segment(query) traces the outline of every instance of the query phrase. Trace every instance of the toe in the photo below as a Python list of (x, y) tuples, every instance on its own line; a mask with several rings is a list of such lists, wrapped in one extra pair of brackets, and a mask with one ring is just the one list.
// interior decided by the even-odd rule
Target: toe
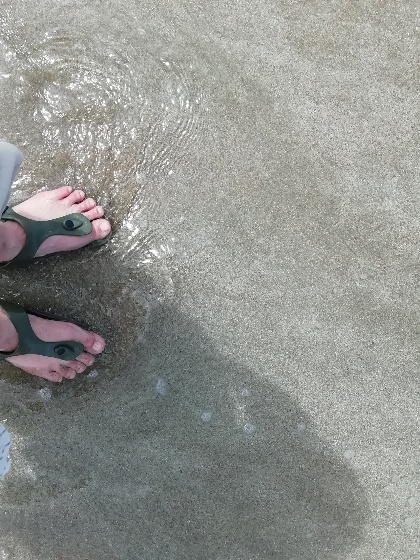
[(103, 338), (97, 334), (92, 332), (85, 332), (85, 339), (83, 343), (87, 352), (95, 355), (99, 354), (104, 350), (105, 346), (105, 342)]
[(84, 212), (84, 216), (88, 218), (91, 221), (95, 220), (104, 216), (104, 211), (102, 207), (100, 206), (95, 206), (95, 207), (89, 210)]
[[(86, 365), (90, 365), (90, 361), (93, 360), (92, 355), (89, 359), (89, 354), (100, 354), (103, 350), (105, 346), (105, 341), (101, 336), (91, 331), (87, 331), (72, 323), (66, 322), (58, 322), (52, 321), (54, 324), (54, 340), (71, 340), (83, 344), (85, 351), (76, 359), (83, 363), (88, 362)], [(34, 326), (38, 318), (31, 315), (30, 316), (31, 325), (38, 337), (39, 336), (38, 331)], [(62, 361), (62, 365), (67, 365), (68, 362)]]
[(64, 199), (72, 193), (73, 189), (71, 186), (62, 186), (50, 192), (52, 193), (56, 196), (58, 200)]
[(85, 352), (77, 356), (77, 360), (86, 366), (91, 366), (94, 362), (94, 357), (90, 354)]
[(105, 348), (105, 340), (99, 335), (91, 331), (87, 331), (74, 324), (62, 322), (55, 327), (55, 332), (60, 334), (60, 338), (77, 342), (83, 344), (85, 351), (75, 359), (86, 365), (90, 365), (93, 363), (94, 359), (92, 355), (100, 354)]
[(86, 369), (86, 365), (81, 362), (77, 360), (72, 360), (74, 361), (69, 361), (66, 365), (77, 373), (81, 373)]
[(79, 203), (77, 207), (76, 211), (82, 213), (86, 212), (93, 209), (96, 205), (96, 201), (92, 198), (88, 198)]
[(102, 239), (104, 238), (110, 233), (111, 229), (111, 225), (109, 221), (104, 219), (95, 219), (92, 223), (92, 235), (93, 233), (95, 239)]
[(68, 363), (69, 364), (72, 362), (68, 362), (64, 365), (61, 365), (57, 367), (57, 373), (61, 376), (68, 379), (72, 379), (76, 376), (77, 372), (73, 367), (69, 367)]
[(62, 382), (63, 376), (57, 372), (50, 370), (52, 371), (48, 371), (41, 373), (43, 374), (38, 376), (41, 377), (50, 381), (55, 382)]
[(70, 193), (66, 199), (66, 202), (70, 205), (71, 205), (82, 202), (85, 198), (85, 192), (79, 189)]

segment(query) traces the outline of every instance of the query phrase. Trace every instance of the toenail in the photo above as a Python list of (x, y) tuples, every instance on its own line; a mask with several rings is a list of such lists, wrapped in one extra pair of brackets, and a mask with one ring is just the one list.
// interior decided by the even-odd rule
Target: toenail
[(92, 347), (95, 352), (97, 352), (101, 351), (103, 347), (102, 343), (98, 342), (95, 342)]

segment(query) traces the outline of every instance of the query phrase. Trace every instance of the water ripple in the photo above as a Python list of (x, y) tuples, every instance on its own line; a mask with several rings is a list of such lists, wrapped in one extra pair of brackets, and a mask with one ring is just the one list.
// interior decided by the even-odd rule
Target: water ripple
[[(25, 143), (35, 152), (30, 174), (21, 177), (15, 192), (23, 198), (32, 192), (35, 184), (44, 187), (46, 179), (85, 186), (90, 196), (98, 197), (111, 214), (116, 230), (112, 250), (120, 254), (126, 266), (143, 266), (164, 258), (172, 253), (170, 236), (157, 226), (155, 216), (165, 212), (165, 197), (163, 184), (180, 163), (188, 160), (188, 147), (197, 140), (204, 121), (202, 109), (205, 98), (199, 76), (201, 62), (168, 45), (163, 38), (140, 27), (127, 27), (129, 19), (120, 17), (113, 28), (109, 28), (111, 19), (107, 19), (107, 33), (89, 35), (85, 27), (48, 29), (41, 35), (29, 26), (17, 29), (17, 34), (10, 34), (10, 24), (3, 24), (3, 40), (0, 44), (0, 78), (5, 95), (11, 90), (21, 108), (20, 126), (26, 130)], [(14, 124), (3, 117), (5, 131), (13, 128)], [(119, 34), (124, 24), (124, 40)]]

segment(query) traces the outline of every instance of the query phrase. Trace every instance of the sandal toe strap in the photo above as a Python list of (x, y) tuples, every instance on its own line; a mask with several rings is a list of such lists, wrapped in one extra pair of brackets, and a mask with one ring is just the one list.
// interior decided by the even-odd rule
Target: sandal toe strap
[(19, 343), (17, 349), (13, 352), (0, 352), (0, 357), (4, 359), (8, 357), (29, 354), (34, 354), (69, 361), (75, 359), (84, 351), (84, 346), (80, 343), (72, 341), (45, 342), (38, 338), (33, 330), (27, 313), (21, 306), (0, 300), (0, 305), (7, 314), (14, 326), (19, 336)]
[(26, 234), (26, 241), (25, 245), (18, 255), (12, 261), (26, 261), (34, 258), (37, 251), (43, 242), (50, 237), (56, 235), (62, 235), (83, 236), (92, 232), (92, 225), (90, 220), (80, 213), (74, 213), (58, 218), (45, 221), (39, 221), (30, 219), (20, 215), (10, 208), (6, 208), (1, 217), (2, 220), (10, 220), (18, 222), (22, 227)]

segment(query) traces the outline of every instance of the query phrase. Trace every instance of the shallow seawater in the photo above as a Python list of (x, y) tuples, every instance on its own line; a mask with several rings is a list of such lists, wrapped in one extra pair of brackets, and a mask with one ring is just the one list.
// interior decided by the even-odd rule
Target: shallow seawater
[[(202, 5), (185, 0), (88, 2), (73, 0), (0, 2), (0, 137), (19, 146), (26, 158), (13, 190), (12, 204), (40, 190), (71, 183), (99, 201), (113, 225), (113, 240), (100, 250), (87, 249), (23, 266), (6, 266), (0, 270), (0, 296), (37, 310), (51, 312), (103, 334), (108, 348), (84, 376), (56, 385), (26, 376), (7, 364), (0, 364), (0, 420), (12, 434), (11, 470), (0, 484), (0, 559), (213, 560), (359, 558), (357, 550), (372, 531), (370, 501), (382, 474), (378, 439), (362, 416), (374, 394), (388, 406), (381, 387), (399, 385), (392, 375), (403, 370), (400, 349), (417, 345), (413, 328), (400, 329), (414, 299), (398, 288), (406, 261), (417, 267), (409, 241), (414, 215), (405, 198), (417, 195), (405, 159), (416, 154), (407, 132), (413, 120), (408, 117), (416, 93), (397, 71), (410, 68), (402, 50), (391, 56), (380, 38), (394, 31), (378, 13), (338, 3), (258, 2)], [(399, 439), (409, 438), (401, 421), (390, 433), (389, 462), (399, 462)], [(406, 413), (413, 390), (387, 411), (390, 419)], [(406, 519), (415, 519), (415, 489), (410, 488)], [(379, 57), (362, 48), (374, 36)], [(392, 80), (381, 65), (383, 60), (396, 71)], [(405, 365), (407, 372), (414, 357), (408, 350)], [(406, 185), (394, 186), (405, 170)], [(372, 139), (389, 138), (379, 146)], [(391, 340), (397, 350), (388, 356)], [(331, 39), (330, 24), (338, 33)]]

